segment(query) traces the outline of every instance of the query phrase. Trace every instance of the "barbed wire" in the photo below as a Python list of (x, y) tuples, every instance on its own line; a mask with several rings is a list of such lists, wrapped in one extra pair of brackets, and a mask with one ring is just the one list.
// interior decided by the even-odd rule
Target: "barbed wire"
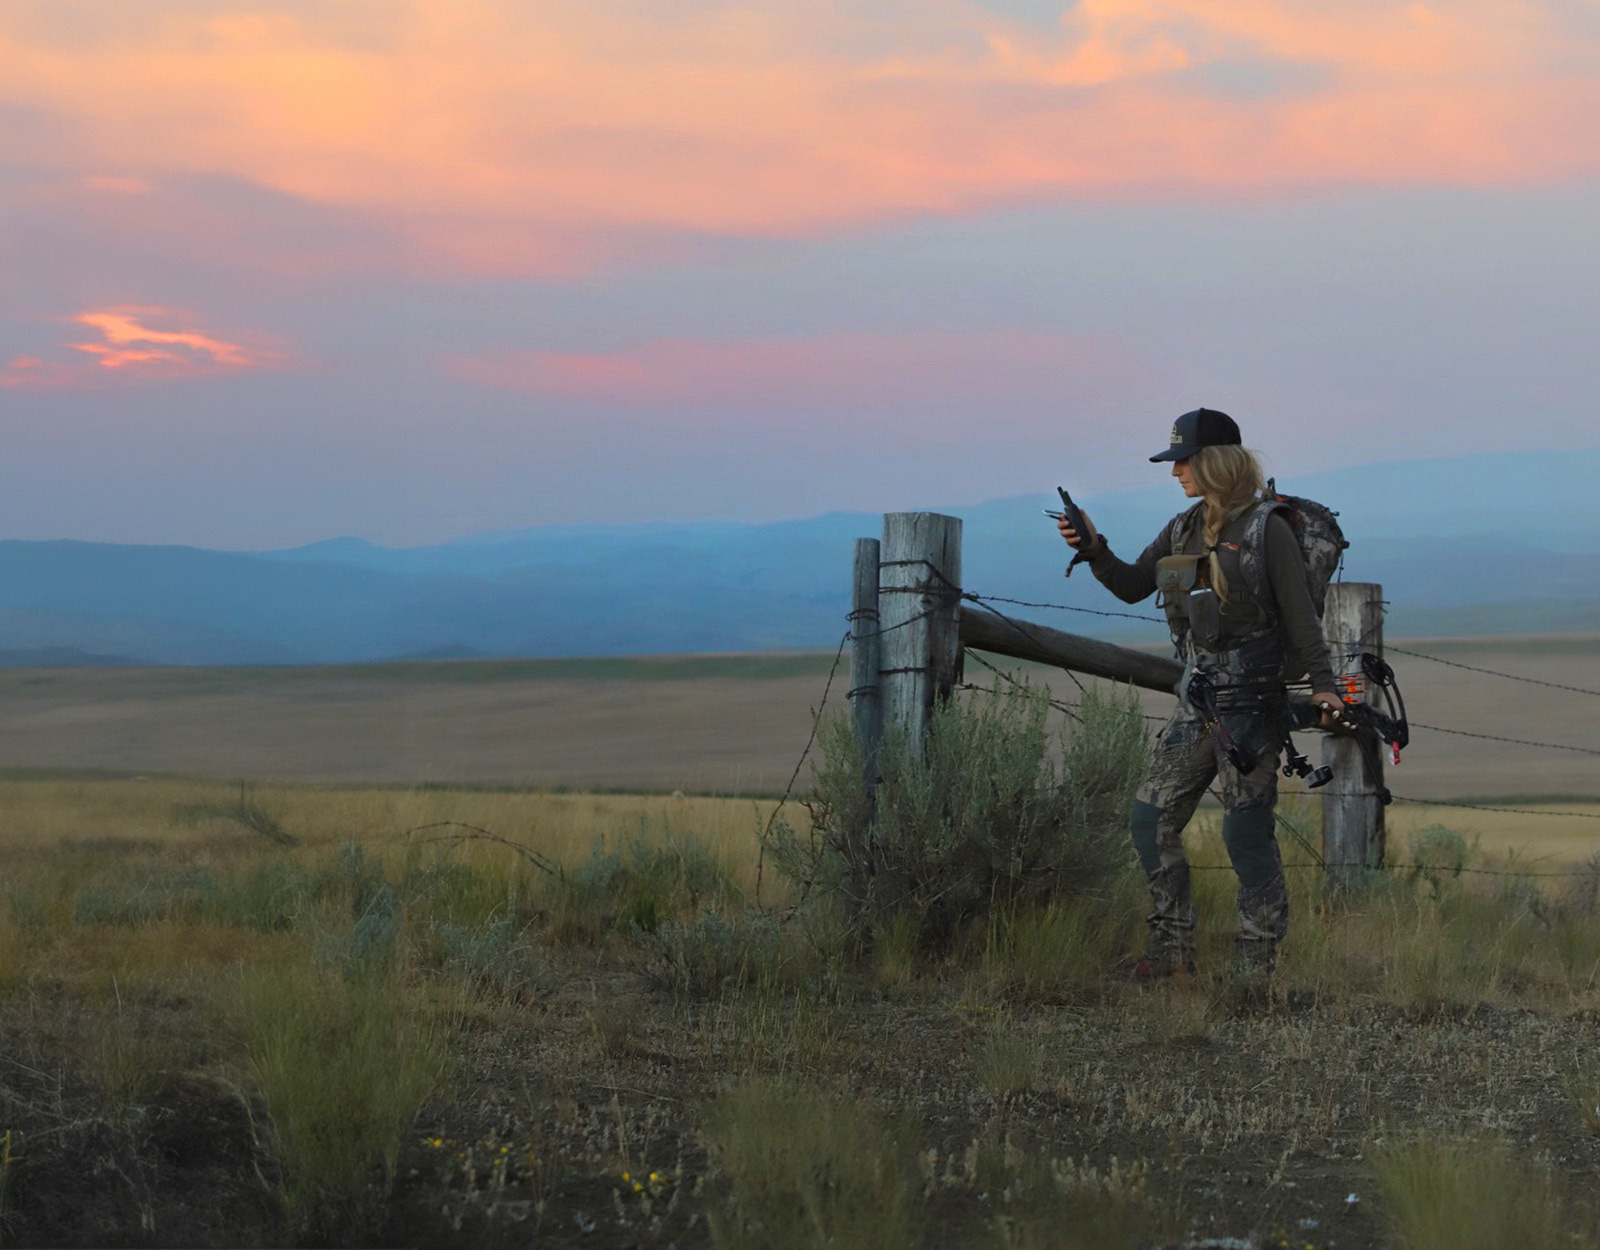
[[(1016, 688), (1032, 690), (1028, 684), (990, 663), (974, 652), (968, 651), (966, 655)], [(1047, 695), (1046, 700), (1051, 707), (1064, 713), (1069, 719), (1081, 724), (1082, 720), (1072, 706)], [(963, 683), (959, 688), (972, 691), (984, 692), (986, 688), (969, 683)]]
[[(850, 613), (851, 628), (840, 639), (807, 739), (784, 791), (762, 831), (755, 900), (760, 905), (765, 846), (779, 815), (793, 796), (794, 788), (815, 741), (846, 645), (882, 636), (937, 615), (946, 605), (937, 605), (902, 621), (868, 633), (855, 633), (855, 622), (866, 613)], [(1328, 864), (1294, 823), (1275, 811), (1275, 822), (1314, 858), (1311, 862), (1284, 864), (1285, 870), (1308, 869), (1401, 872), (1444, 872), (1498, 877), (1569, 878), (1596, 875), (1600, 867), (1555, 872), (1457, 867), (1451, 865), (1396, 863), (1374, 867), (1363, 864)], [(892, 563), (921, 566), (963, 600), (979, 606), (1037, 642), (1042, 641), (1028, 623), (1017, 620), (993, 605), (998, 603), (1160, 624), (1162, 618), (999, 596), (988, 596), (961, 589), (927, 559)], [(1548, 818), (1600, 820), (1600, 814), (1417, 798), (1395, 794), (1392, 800), (1406, 804)], [(1600, 691), (1470, 665), (1391, 644), (1389, 651), (1451, 667), (1519, 682), (1599, 697)], [(1600, 756), (1600, 750), (1577, 745), (1543, 742), (1413, 722), (1413, 727), (1425, 731), (1537, 748)], [(1013, 687), (1029, 688), (1023, 681), (969, 650), (965, 654)], [(1070, 704), (1045, 693), (1047, 704), (1080, 724), (1079, 705)], [(926, 593), (926, 587), (879, 587), (880, 593)], [(1191, 865), (1194, 871), (1232, 871), (1230, 865)], [(1061, 667), (1083, 695), (1088, 691), (1073, 671)], [(981, 692), (985, 687), (963, 682), (958, 689)], [(1167, 718), (1141, 713), (1145, 721), (1164, 723)], [(1359, 649), (1345, 659), (1359, 657)], [(1210, 796), (1222, 802), (1214, 789)]]
[[(1450, 728), (1411, 721), (1410, 728), (1483, 740), (1596, 756), (1600, 756), (1600, 749), (1577, 745), (1545, 742)], [(1573, 816), (1581, 818), (1600, 819), (1600, 815), (1589, 813), (1564, 813), (1522, 808), (1507, 808), (1473, 804), (1448, 803), (1448, 805), (1472, 809), (1550, 817)], [(968, 655), (990, 670), (1012, 682), (1016, 679), (968, 651)], [(988, 605), (979, 604), (1026, 633), (1025, 623), (1016, 621)], [(1050, 704), (1075, 719), (1074, 706), (1051, 698)], [(1144, 713), (1142, 718), (1155, 723), (1165, 723), (1166, 718)], [(1070, 670), (1065, 670), (1082, 691), (1083, 687)], [(1427, 802), (1427, 800), (1403, 800), (1414, 802)]]
[(1410, 728), (1427, 730), (1433, 732), (1505, 743), (1600, 756), (1600, 749), (1574, 745), (1543, 742), (1430, 725), (1414, 721), (1409, 721)]
[(1600, 820), (1600, 814), (1588, 812), (1557, 812), (1546, 809), (1533, 809), (1487, 805), (1438, 799), (1424, 799), (1392, 794), (1392, 800), (1421, 806), (1442, 806), (1470, 810), (1559, 818)]
[[(1029, 637), (1037, 644), (1041, 645), (1042, 641), (1029, 623), (1018, 621), (982, 599), (970, 596), (964, 593), (963, 598), (970, 598), (985, 610)], [(1087, 695), (1087, 689), (1071, 669), (1060, 666), (1082, 695)]]
[[(1315, 869), (1320, 872), (1351, 870), (1369, 872), (1464, 875), (1524, 879), (1568, 879), (1600, 877), (1600, 855), (1584, 867), (1558, 871), (1480, 868), (1461, 865), (1400, 862), (1380, 864), (1326, 862), (1300, 828), (1274, 809), (1275, 822), (1311, 857), (1311, 861), (1283, 863), (1284, 872)], [(853, 632), (858, 613), (850, 613), (852, 627), (840, 638), (806, 741), (783, 792), (760, 836), (755, 901), (760, 907), (766, 844), (780, 814), (792, 797), (795, 785), (815, 742), (845, 648), (850, 642), (878, 637), (925, 619), (941, 610), (937, 607), (865, 635)], [(1393, 801), (1419, 806), (1441, 806), (1457, 809), (1550, 818), (1600, 820), (1600, 813), (1565, 811), (1471, 803), (1392, 794)], [(1568, 745), (1538, 742), (1414, 723), (1414, 728), (1487, 740), (1600, 755), (1600, 751)], [(1588, 694), (1600, 693), (1460, 664), (1400, 648), (1389, 648), (1397, 652), (1487, 674)], [(1027, 684), (970, 650), (964, 654), (1012, 686), (1030, 689)], [(957, 589), (963, 598), (976, 603), (1030, 636), (1026, 623), (1014, 620), (977, 595)], [(1046, 694), (1047, 704), (1081, 724), (1078, 708)], [(1192, 872), (1233, 871), (1232, 864), (1189, 865)], [(1034, 604), (994, 596), (999, 602), (1073, 610), (1064, 605)], [(986, 688), (965, 682), (956, 688), (980, 692)], [(1083, 693), (1088, 693), (1070, 669), (1063, 669)], [(1165, 718), (1141, 712), (1144, 720), (1165, 723)], [(1225, 807), (1215, 790), (1208, 788), (1209, 795)], [(924, 565), (933, 570), (928, 561), (911, 561)]]
[(815, 742), (830, 691), (846, 646), (851, 640), (853, 631), (846, 630), (838, 646), (817, 708), (813, 711), (810, 732), (781, 797), (771, 813), (759, 838), (758, 863), (756, 878), (755, 905), (760, 908), (766, 845), (779, 815), (791, 797), (795, 784)]
[[(902, 621), (866, 633), (856, 634), (853, 629), (846, 632), (845, 642), (862, 641), (881, 637), (936, 615), (940, 609), (935, 606)], [(858, 614), (853, 612), (846, 617), (853, 622)]]
[(1004, 603), (1011, 605), (1072, 612), (1102, 617), (1127, 619), (1163, 625), (1167, 624), (1166, 619), (1147, 615), (1108, 610), (1102, 610), (1056, 603), (1028, 601), (1000, 596), (984, 595), (969, 591), (962, 591), (962, 598), (981, 604)]
[(1600, 698), (1600, 691), (1508, 673), (1463, 663), (1393, 645), (1387, 643), (1386, 650), (1467, 671), (1494, 676), (1513, 681), (1542, 686)]
[[(1316, 862), (1292, 862), (1281, 865), (1285, 871), (1305, 869), (1332, 870), (1357, 869), (1368, 872), (1394, 872), (1437, 873), (1443, 875), (1468, 875), (1530, 879), (1552, 879), (1600, 876), (1600, 868), (1589, 866), (1570, 870), (1542, 871), (1478, 868), (1448, 864), (1404, 863), (1386, 863), (1379, 865), (1343, 862), (1328, 863), (1320, 860)], [(1190, 864), (1190, 872), (1221, 871), (1233, 871), (1231, 864)]]

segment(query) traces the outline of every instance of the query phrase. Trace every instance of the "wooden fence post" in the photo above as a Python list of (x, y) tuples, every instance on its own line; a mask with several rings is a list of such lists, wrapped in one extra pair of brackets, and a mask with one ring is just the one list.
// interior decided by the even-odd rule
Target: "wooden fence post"
[[(1324, 739), (1323, 763), (1333, 768), (1334, 780), (1322, 790), (1323, 854), (1328, 867), (1328, 884), (1338, 889), (1359, 883), (1368, 870), (1382, 867), (1386, 837), (1384, 809), (1379, 797), (1382, 784), (1381, 750), (1370, 753), (1378, 763), (1378, 775), (1373, 776), (1362, 756), (1362, 747), (1355, 735), (1329, 734)], [(1382, 657), (1382, 588), (1378, 584), (1338, 582), (1329, 584), (1324, 612), (1324, 628), (1336, 677), (1360, 676), (1360, 652), (1371, 652)]]
[(848, 695), (862, 749), (864, 782), (869, 792), (876, 783), (876, 755), (882, 728), (882, 708), (879, 669), (881, 648), (879, 599), (880, 543), (878, 539), (862, 538), (855, 541), (854, 571), (851, 620), (851, 688)]
[(880, 682), (883, 726), (905, 728), (912, 752), (919, 751), (936, 701), (949, 698), (961, 672), (960, 609), (961, 547), (962, 521), (958, 518), (932, 513), (885, 514), (880, 569)]

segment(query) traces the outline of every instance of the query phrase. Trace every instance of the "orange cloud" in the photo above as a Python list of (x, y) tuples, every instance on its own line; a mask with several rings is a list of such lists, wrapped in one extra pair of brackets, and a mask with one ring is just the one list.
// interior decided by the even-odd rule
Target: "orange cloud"
[(146, 180), (139, 178), (108, 175), (88, 175), (83, 180), (83, 185), (92, 190), (112, 192), (122, 194), (148, 194), (152, 187)]
[(145, 324), (151, 319), (171, 320), (176, 314), (159, 307), (122, 306), (82, 312), (66, 320), (99, 331), (99, 340), (64, 343), (62, 348), (89, 356), (89, 362), (52, 361), (33, 356), (17, 356), (0, 370), (0, 387), (15, 389), (59, 389), (103, 385), (114, 378), (171, 380), (210, 377), (287, 366), (288, 358), (281, 352), (236, 343), (194, 330), (161, 330)]
[(746, 420), (753, 410), (777, 408), (842, 413), (851, 421), (863, 410), (894, 409), (953, 401), (1001, 405), (1021, 397), (1064, 396), (1087, 377), (1100, 377), (1127, 364), (1121, 349), (1097, 337), (1035, 331), (999, 330), (979, 332), (837, 333), (804, 338), (714, 341), (656, 340), (601, 354), (511, 350), (448, 358), (445, 370), (457, 379), (485, 387), (564, 399), (640, 407), (720, 409)]
[[(262, 0), (234, 7), (82, 0), (73, 13), (100, 10), (106, 25), (52, 18), (50, 0), (16, 0), (0, 18), (0, 101), (71, 122), (70, 159), (93, 167), (230, 174), (317, 202), (407, 221), (410, 264), (447, 273), (576, 273), (671, 234), (795, 236), (916, 216), (1053, 200), (1252, 196), (1349, 185), (1500, 185), (1600, 174), (1589, 120), (1600, 111), (1600, 35), (1560, 0), (1078, 0), (1052, 29), (1008, 20), (967, 0), (872, 7), (831, 0), (752, 0), (737, 7), (630, 0), (346, 0)], [(8, 140), (16, 157), (50, 167), (66, 158), (47, 132)]]

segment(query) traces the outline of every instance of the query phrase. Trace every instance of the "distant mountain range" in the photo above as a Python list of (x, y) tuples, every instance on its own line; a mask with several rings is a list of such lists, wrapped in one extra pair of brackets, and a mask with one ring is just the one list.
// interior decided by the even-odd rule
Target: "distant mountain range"
[[(315, 664), (422, 658), (732, 652), (832, 647), (845, 628), (853, 538), (879, 534), (882, 519), (875, 514), (833, 513), (790, 522), (553, 526), (483, 535), (431, 547), (386, 548), (348, 537), (283, 551), (249, 552), (77, 542), (0, 542), (0, 665), (103, 664)], [(1391, 635), (1600, 631), (1600, 452), (1599, 448), (1567, 453), (1534, 452), (1362, 466), (1280, 482), (1282, 490), (1315, 497), (1337, 510), (1352, 542), (1344, 576), (1385, 586)], [(963, 583), (984, 594), (1102, 609), (1120, 608), (1084, 570), (1064, 582), (1065, 549), (1041, 511), (1053, 497), (1025, 496), (954, 508), (931, 506), (964, 518)], [(1101, 496), (1074, 490), (1119, 554), (1131, 558), (1184, 503), (1174, 483)], [(1017, 607), (1015, 612), (1107, 638), (1157, 639), (1159, 627)]]

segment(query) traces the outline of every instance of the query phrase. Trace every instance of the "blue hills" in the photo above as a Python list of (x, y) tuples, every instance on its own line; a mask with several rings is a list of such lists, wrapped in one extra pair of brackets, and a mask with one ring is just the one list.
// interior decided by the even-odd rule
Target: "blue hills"
[[(853, 539), (880, 532), (877, 514), (833, 513), (795, 521), (550, 526), (488, 534), (428, 547), (390, 548), (342, 537), (285, 551), (247, 552), (67, 541), (0, 541), (0, 664), (120, 663), (209, 665), (350, 663), (410, 658), (595, 655), (832, 648), (844, 630)], [(1600, 449), (1375, 464), (1282, 480), (1282, 490), (1314, 497), (1337, 509), (1352, 543), (1344, 576), (1385, 585), (1392, 635), (1600, 632)], [(1120, 608), (1084, 570), (1064, 582), (1065, 550), (1041, 511), (1053, 498), (1029, 495), (964, 506), (928, 506), (964, 518), (964, 584), (979, 593), (1105, 610)], [(1173, 482), (1106, 495), (1074, 490), (1119, 554), (1133, 557), (1183, 503)], [(1130, 641), (1160, 638), (1159, 627), (1018, 608), (1010, 610), (1083, 632)]]

